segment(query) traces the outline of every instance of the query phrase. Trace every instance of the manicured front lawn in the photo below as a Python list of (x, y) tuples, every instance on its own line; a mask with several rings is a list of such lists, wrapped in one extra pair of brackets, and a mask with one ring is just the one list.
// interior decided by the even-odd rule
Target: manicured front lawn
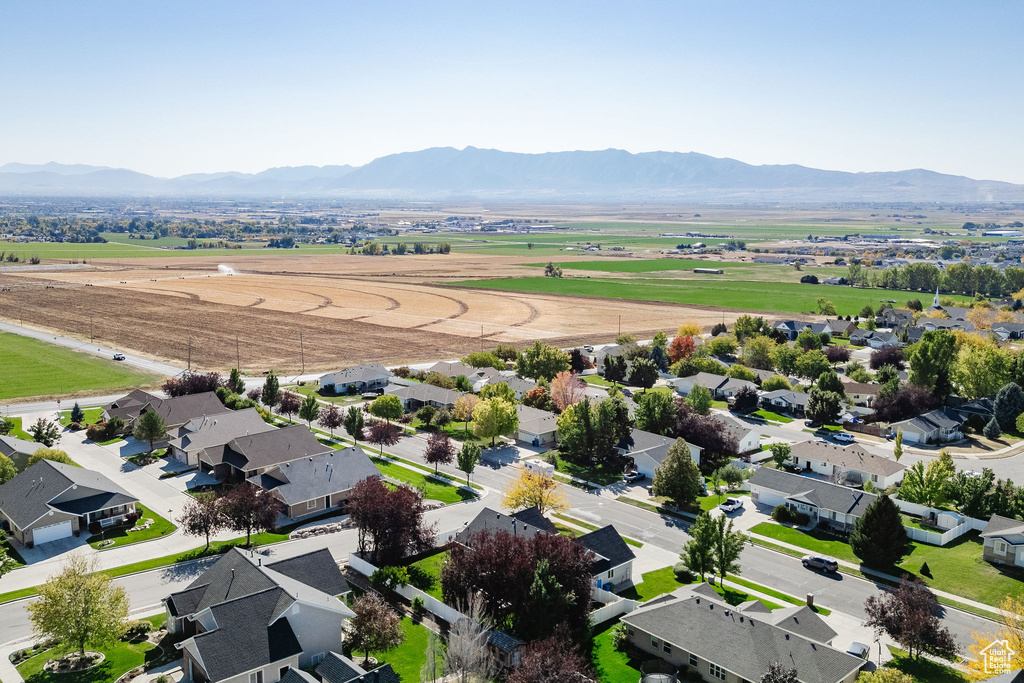
[(544, 456), (556, 458), (556, 471), (603, 486), (620, 481), (622, 477), (621, 471), (617, 468), (600, 465), (580, 465), (564, 460), (557, 451), (550, 451)]
[[(101, 421), (102, 417), (102, 408), (87, 408), (83, 410), (83, 419), (81, 423), (84, 426), (91, 426)], [(60, 424), (68, 427), (71, 423), (71, 410), (61, 411)]]
[[(402, 681), (419, 681), (420, 672), (427, 659), (426, 648), (429, 631), (424, 625), (414, 623), (409, 617), (403, 617), (401, 623), (405, 639), (399, 647), (385, 653), (370, 653), (382, 664), (389, 663)], [(365, 652), (354, 652), (349, 655), (357, 664), (362, 665)], [(441, 678), (441, 663), (438, 657), (437, 666), (438, 678)]]
[[(642, 574), (642, 582), (621, 593), (623, 597), (644, 602), (661, 595), (669, 593), (687, 584), (677, 580), (671, 566)], [(752, 599), (759, 599), (770, 609), (777, 609), (781, 606), (773, 602), (754, 597), (744, 591), (715, 584), (713, 588), (729, 604), (735, 606)], [(761, 590), (760, 586), (748, 582), (752, 588)], [(761, 591), (769, 595), (767, 588)], [(698, 582), (700, 577), (695, 577)]]
[(749, 496), (749, 492), (733, 490), (735, 491), (725, 492), (720, 495), (714, 494), (706, 496), (698, 497), (697, 501), (701, 510), (709, 512), (714, 509), (728, 498), (731, 497), (735, 498), (741, 496)]
[(423, 490), (424, 498), (437, 500), (446, 503), (454, 503), (474, 498), (474, 494), (453, 485), (442, 483), (435, 479), (431, 478), (402, 466), (376, 457), (370, 457), (382, 474)]
[(23, 429), (22, 417), (11, 417), (5, 418), (12, 422), (14, 426), (9, 435), (12, 437), (28, 441), (30, 442), (34, 440), (32, 435)]
[(360, 395), (336, 395), (331, 392), (322, 392), (316, 384), (311, 383), (307, 383), (301, 386), (293, 385), (282, 387), (283, 389), (300, 394), (304, 396), (315, 395), (317, 399), (341, 405), (358, 403), (362, 400)]
[(147, 529), (129, 532), (129, 526), (122, 524), (111, 527), (100, 533), (90, 537), (87, 541), (93, 548), (99, 548), (104, 541), (114, 541), (101, 546), (105, 548), (110, 548), (127, 545), (165, 536), (175, 531), (177, 527), (171, 522), (138, 503), (137, 509), (141, 515), (135, 526), (142, 526), (147, 519), (152, 519), (154, 523)]
[[(43, 668), (48, 660), (62, 655), (56, 648), (43, 652), (17, 666), (17, 671), (27, 683), (107, 683), (114, 681), (127, 671), (144, 664), (155, 655), (155, 646), (147, 640), (135, 643), (123, 641), (101, 650), (106, 657), (102, 664), (86, 671), (74, 673), (59, 673), (45, 672)], [(151, 623), (155, 629), (162, 625), (165, 619), (164, 614), (144, 619)]]
[(614, 619), (596, 626), (593, 639), (593, 646), (591, 661), (599, 679), (605, 683), (620, 683), (638, 681), (642, 678), (640, 670), (641, 662), (616, 649), (612, 642), (612, 629), (619, 622)]
[(769, 420), (770, 420), (782, 423), (788, 423), (793, 422), (793, 418), (788, 417), (765, 409), (760, 409), (750, 414)]
[(155, 375), (141, 372), (116, 362), (26, 337), (9, 333), (0, 333), (0, 367), (5, 368), (4, 380), (0, 387), (0, 400), (11, 398), (63, 394), (88, 390), (114, 390), (150, 384), (159, 378)]
[(410, 583), (415, 587), (440, 601), (443, 601), (441, 589), (441, 569), (448, 556), (447, 551), (442, 550), (416, 561), (407, 567), (410, 574)]
[(917, 660), (911, 659), (907, 652), (892, 646), (888, 647), (894, 658), (885, 666), (897, 669), (912, 677), (916, 683), (966, 683), (967, 677), (952, 667), (924, 658)]
[(607, 380), (603, 377), (599, 375), (585, 375), (581, 377), (587, 384), (595, 386), (607, 387), (618, 386)]
[[(911, 552), (898, 567), (892, 568), (886, 572), (898, 576), (905, 573), (919, 577), (933, 588), (998, 607), (1007, 596), (1024, 597), (1024, 571), (1011, 567), (1001, 567), (982, 560), (982, 542), (977, 532), (971, 532), (942, 547), (913, 542)], [(804, 532), (793, 528), (766, 522), (752, 528), (751, 532), (856, 564), (860, 561), (847, 543), (816, 531)], [(928, 575), (920, 574), (924, 563), (928, 565)]]

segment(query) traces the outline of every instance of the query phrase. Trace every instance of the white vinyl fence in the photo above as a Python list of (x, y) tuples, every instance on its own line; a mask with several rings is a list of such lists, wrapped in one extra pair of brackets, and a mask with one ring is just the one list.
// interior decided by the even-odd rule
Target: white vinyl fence
[(949, 543), (972, 530), (983, 530), (988, 522), (980, 519), (959, 515), (946, 510), (941, 510), (895, 498), (894, 501), (903, 512), (923, 518), (928, 518), (934, 515), (936, 519), (936, 524), (941, 528), (949, 524), (948, 528), (941, 532), (924, 530), (908, 526), (904, 528), (912, 540), (932, 545), (943, 546)]
[[(436, 616), (451, 624), (463, 618), (463, 614), (458, 611), (424, 592), (410, 585), (394, 588), (395, 592), (411, 601), (416, 597), (423, 599), (424, 608)], [(372, 575), (378, 568), (352, 552), (349, 556), (349, 566), (356, 571), (368, 577)]]
[(601, 607), (591, 612), (591, 620), (593, 624), (601, 624), (611, 619), (633, 611), (638, 604), (636, 601), (624, 598), (601, 588), (594, 586), (592, 588), (592, 598), (595, 602), (602, 603)]

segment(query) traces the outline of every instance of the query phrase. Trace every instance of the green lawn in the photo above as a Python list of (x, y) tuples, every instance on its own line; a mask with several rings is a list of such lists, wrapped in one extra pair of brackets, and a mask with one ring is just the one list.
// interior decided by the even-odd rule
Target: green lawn
[[(899, 566), (887, 572), (894, 575), (906, 573), (922, 578), (932, 588), (997, 607), (1007, 596), (1024, 597), (1024, 571), (1011, 567), (1001, 567), (982, 561), (982, 542), (977, 532), (970, 532), (943, 547), (913, 542), (911, 552)], [(751, 528), (754, 533), (857, 564), (859, 560), (847, 543), (815, 531), (805, 532), (793, 528), (766, 522)], [(927, 563), (930, 576), (920, 574), (923, 563)]]
[[(62, 654), (55, 648), (37, 655), (17, 666), (17, 671), (27, 683), (107, 683), (114, 681), (126, 672), (149, 661), (158, 655), (154, 645), (146, 640), (139, 642), (129, 642), (121, 640), (116, 644), (101, 650), (106, 656), (105, 661), (98, 666), (83, 672), (63, 674), (44, 672), (43, 668), (47, 661)], [(154, 629), (159, 627), (165, 620), (164, 614), (144, 619), (153, 625)]]
[(706, 496), (698, 497), (698, 503), (702, 511), (709, 512), (714, 509), (729, 497), (749, 496), (749, 492), (735, 490), (728, 492), (720, 494), (722, 495), (713, 494)]
[(782, 423), (788, 423), (793, 422), (793, 418), (788, 417), (781, 414), (763, 409), (760, 409), (750, 414), (769, 420), (770, 420)]
[(348, 395), (336, 395), (330, 392), (322, 393), (318, 386), (312, 383), (307, 383), (301, 386), (297, 385), (290, 385), (281, 388), (306, 396), (314, 395), (321, 400), (337, 404), (340, 406), (344, 405), (357, 403), (361, 401), (361, 397), (357, 395), (352, 396)]
[[(669, 593), (684, 585), (688, 585), (677, 580), (670, 566), (643, 574), (641, 583), (621, 593), (623, 597), (640, 601), (646, 601), (664, 594)], [(735, 606), (752, 599), (758, 599), (743, 591), (727, 587), (722, 587), (716, 584), (712, 587), (729, 604)], [(769, 601), (760, 599), (770, 609), (778, 609), (781, 605)], [(748, 582), (752, 588), (768, 593), (769, 591), (755, 584)], [(783, 602), (792, 602), (787, 599)]]
[(446, 503), (454, 503), (474, 498), (474, 494), (451, 484), (446, 484), (400, 465), (383, 460), (378, 457), (370, 457), (382, 474), (389, 476), (423, 490), (424, 498), (436, 500)]
[[(685, 270), (691, 270), (695, 268), (744, 268), (748, 269), (758, 264), (731, 262), (721, 262), (708, 260), (662, 258), (658, 259), (620, 258), (613, 257), (599, 260), (572, 262), (558, 262), (554, 264), (566, 270), (583, 270), (607, 272), (636, 273)], [(547, 263), (534, 263), (525, 265), (544, 267)]]
[(4, 380), (0, 385), (0, 400), (5, 399), (97, 390), (115, 391), (153, 383), (158, 377), (152, 374), (140, 372), (116, 362), (10, 333), (0, 333), (0, 367), (6, 368)]
[(969, 679), (960, 672), (949, 666), (924, 658), (917, 660), (911, 659), (906, 651), (892, 646), (888, 647), (894, 658), (885, 666), (897, 669), (912, 677), (916, 683), (966, 683)]
[[(81, 424), (85, 426), (91, 426), (101, 421), (103, 409), (98, 407), (96, 408), (89, 408), (83, 409), (84, 418)], [(61, 411), (60, 424), (68, 427), (71, 423), (71, 410)]]
[(141, 526), (146, 519), (153, 519), (154, 523), (147, 530), (128, 532), (127, 525), (117, 525), (87, 539), (88, 543), (94, 548), (100, 548), (103, 541), (114, 540), (113, 544), (104, 545), (103, 548), (110, 548), (132, 544), (157, 538), (170, 534), (177, 528), (173, 523), (141, 505), (137, 503), (137, 509), (142, 515), (135, 526)]
[(448, 556), (447, 551), (441, 550), (417, 561), (408, 566), (410, 577), (410, 584), (440, 601), (443, 601), (441, 590), (441, 568)]
[[(426, 649), (429, 631), (425, 626), (415, 623), (408, 617), (403, 617), (401, 623), (405, 639), (400, 646), (386, 653), (370, 653), (382, 664), (390, 664), (402, 681), (415, 682), (420, 680), (420, 670), (426, 662)], [(358, 664), (362, 665), (365, 652), (360, 652), (351, 653), (351, 658)], [(441, 666), (439, 657), (437, 669), (440, 678)]]
[(585, 375), (581, 377), (586, 383), (591, 385), (604, 387), (621, 386), (611, 382), (598, 375)]
[(612, 628), (619, 622), (613, 619), (595, 627), (591, 661), (599, 680), (605, 683), (628, 683), (641, 680), (642, 675), (640, 669), (642, 662), (638, 660), (630, 658), (627, 654), (616, 649), (612, 642)]
[[(551, 516), (557, 519), (560, 519), (587, 530), (588, 531), (597, 531), (600, 527), (585, 521), (566, 515), (554, 513)], [(626, 543), (635, 547), (643, 547), (643, 543), (634, 539), (622, 536), (622, 538)]]
[(12, 437), (28, 441), (30, 442), (34, 440), (32, 435), (23, 429), (22, 417), (18, 416), (19, 417), (9, 417), (4, 419), (10, 420), (14, 426), (10, 434)]
[(603, 486), (615, 483), (622, 479), (622, 473), (616, 468), (610, 468), (599, 465), (584, 466), (569, 462), (561, 457), (557, 450), (547, 452), (544, 457), (554, 457), (556, 461), (556, 471)]
[(856, 314), (866, 305), (876, 306), (879, 301), (906, 296), (905, 292), (866, 288), (832, 287), (825, 288), (793, 282), (772, 282), (771, 287), (766, 287), (764, 281), (711, 280), (663, 280), (568, 277), (564, 278), (528, 277), (455, 282), (451, 284), (486, 289), (599, 297), (617, 299), (692, 304), (770, 312), (804, 313), (817, 311), (817, 298), (823, 297), (833, 302), (839, 314)]

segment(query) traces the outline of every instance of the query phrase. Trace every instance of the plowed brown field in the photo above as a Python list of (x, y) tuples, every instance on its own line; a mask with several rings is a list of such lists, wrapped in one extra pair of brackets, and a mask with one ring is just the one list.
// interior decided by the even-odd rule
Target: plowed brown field
[[(537, 338), (559, 345), (608, 341), (621, 331), (648, 337), (658, 330), (673, 331), (682, 320), (694, 320), (707, 327), (723, 320), (722, 311), (665, 304), (487, 291), (443, 286), (444, 280), (536, 273), (536, 269), (515, 265), (523, 258), (455, 255), (415, 257), (310, 256), (238, 257), (232, 276), (218, 272), (218, 261), (201, 257), (153, 259), (58, 272), (0, 272), (0, 317), (88, 338), (91, 320), (96, 338), (112, 346), (185, 362), (191, 340), (192, 366), (221, 370), (236, 365), (236, 337), (242, 367), (253, 371), (269, 368), (290, 371), (305, 370), (336, 368), (368, 360), (395, 363), (455, 357), (503, 341), (526, 344)], [(724, 315), (727, 322), (739, 314), (732, 310)]]

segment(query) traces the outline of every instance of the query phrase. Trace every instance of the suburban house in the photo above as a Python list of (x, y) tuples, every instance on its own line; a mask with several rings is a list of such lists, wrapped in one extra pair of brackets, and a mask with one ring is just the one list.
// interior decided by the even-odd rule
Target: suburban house
[(398, 396), (402, 402), (403, 408), (406, 412), (416, 411), (425, 405), (431, 405), (437, 408), (453, 409), (455, 403), (464, 393), (423, 383), (416, 383), (408, 386), (390, 386), (385, 389), (385, 394)]
[(962, 319), (926, 318), (919, 319), (917, 327), (925, 331), (946, 330), (958, 330), (968, 332), (972, 332), (976, 330), (975, 326), (972, 322)]
[(859, 444), (850, 445), (845, 447), (826, 442), (809, 440), (793, 444), (791, 454), (793, 465), (810, 472), (829, 477), (834, 481), (849, 486), (862, 486), (869, 480), (876, 489), (883, 489), (902, 481), (906, 467), (892, 459), (875, 455), (869, 452)]
[(772, 328), (786, 335), (789, 341), (794, 341), (803, 329), (809, 329), (815, 334), (819, 335), (823, 333), (827, 334), (831, 337), (831, 328), (827, 322), (821, 323), (811, 323), (803, 321), (787, 320), (789, 321), (779, 321), (772, 325)]
[(948, 315), (949, 319), (955, 321), (963, 321), (967, 320), (967, 314), (973, 309), (964, 307), (944, 306), (939, 305), (937, 302), (933, 302), (933, 306), (925, 311), (925, 315), (931, 315), (941, 311)]
[(497, 378), (491, 381), (496, 382), (505, 382), (514, 393), (517, 400), (520, 400), (524, 394), (537, 386), (537, 382), (529, 378), (523, 378), (513, 371), (509, 370), (505, 371), (500, 371)]
[(812, 525), (824, 524), (840, 532), (851, 532), (856, 521), (877, 496), (866, 492), (775, 469), (759, 467), (748, 481), (753, 502), (773, 508), (781, 505), (810, 516)]
[(883, 327), (896, 328), (905, 327), (913, 323), (913, 311), (906, 309), (900, 309), (888, 308), (878, 313)]
[(871, 407), (877, 396), (881, 385), (869, 383), (863, 383), (851, 381), (844, 381), (844, 389), (848, 400), (855, 405), (867, 407)]
[[(667, 456), (670, 447), (675, 443), (675, 439), (637, 429), (633, 429), (630, 434), (617, 445), (620, 454), (632, 462), (633, 467), (640, 473), (653, 480), (656, 468), (661, 465)], [(703, 449), (693, 444), (688, 443), (691, 457), (698, 466)]]
[(315, 672), (320, 678), (319, 680), (301, 670), (291, 669), (292, 673), (301, 674), (307, 678), (282, 679), (282, 683), (400, 683), (400, 678), (394, 671), (390, 664), (385, 664), (372, 670), (368, 673), (352, 660), (334, 652), (329, 652), (316, 668)]
[(380, 476), (380, 472), (358, 445), (306, 457), (302, 457), (273, 466), (250, 478), (249, 481), (270, 491), (282, 503), (284, 514), (293, 519), (335, 508), (342, 510), (346, 509), (353, 487), (367, 478)]
[(768, 410), (788, 413), (796, 417), (800, 417), (804, 414), (809, 398), (808, 394), (792, 390), (783, 389), (762, 393), (760, 397), (761, 405)]
[(515, 407), (518, 418), (518, 429), (516, 433), (516, 440), (537, 446), (543, 446), (555, 442), (557, 435), (557, 420), (558, 416), (551, 412), (534, 408), (517, 403)]
[[(632, 563), (636, 556), (611, 524), (581, 536), (575, 539), (594, 554), (590, 572), (597, 586), (609, 591), (617, 588), (624, 588), (632, 584)], [(472, 520), (466, 523), (464, 528), (455, 535), (455, 541), (471, 549), (474, 536), (483, 533), (497, 534), (503, 532), (515, 536), (524, 536), (530, 538), (538, 534), (559, 534), (553, 523), (541, 514), (535, 506), (512, 514), (504, 514), (486, 507)]]
[(321, 391), (332, 391), (336, 394), (359, 394), (377, 392), (382, 390), (388, 385), (390, 378), (395, 375), (380, 363), (363, 364), (323, 375), (319, 381)]
[(636, 610), (620, 617), (626, 625), (629, 642), (646, 656), (658, 658), (679, 669), (680, 679), (693, 680), (691, 671), (709, 683), (759, 681), (771, 664), (779, 662), (797, 671), (800, 683), (853, 683), (866, 661), (829, 646), (837, 634), (808, 606), (796, 606), (770, 611), (760, 601), (749, 601), (735, 607), (728, 605), (706, 583), (693, 588), (685, 588), (642, 604)]
[(858, 328), (857, 323), (841, 319), (836, 319), (834, 320), (829, 320), (825, 323), (828, 327), (832, 337), (848, 335)]
[(107, 405), (103, 406), (103, 417), (105, 421), (118, 416), (130, 428), (136, 418), (148, 411), (155, 411), (163, 419), (169, 435), (174, 435), (176, 430), (193, 419), (210, 415), (223, 414), (231, 411), (223, 405), (214, 392), (206, 392), (164, 399), (137, 389)]
[(135, 512), (136, 498), (103, 475), (83, 468), (47, 460), (40, 460), (0, 487), (0, 522), (12, 538), (28, 548), (77, 535), (95, 521), (106, 527), (122, 520), (129, 514)]
[(894, 333), (877, 330), (868, 330), (858, 329), (850, 333), (849, 340), (851, 345), (862, 346), (867, 346), (873, 349), (878, 349), (891, 346), (898, 346), (900, 343), (898, 338)]
[(991, 563), (1015, 566), (1024, 566), (1024, 523), (1019, 520), (1007, 518), (999, 515), (993, 515), (980, 535), (983, 540), (983, 559)]
[(593, 361), (600, 375), (604, 373), (604, 361), (607, 356), (618, 356), (622, 354), (624, 350), (623, 345), (613, 344), (609, 344), (604, 346), (597, 348), (593, 356)]
[(1024, 323), (1010, 322), (998, 322), (992, 324), (990, 330), (1004, 340), (1018, 340), (1024, 337)]
[(494, 378), (499, 377), (499, 371), (492, 367), (477, 368), (471, 375), (466, 376), (471, 386), (473, 392), (477, 393), (483, 389), (488, 383), (499, 381)]
[(253, 477), (281, 464), (328, 453), (334, 449), (320, 443), (312, 432), (304, 425), (294, 425), (260, 433), (237, 437), (225, 444), (206, 448), (199, 457), (200, 469), (223, 481), (236, 482)]
[(761, 449), (761, 436), (759, 432), (746, 423), (730, 415), (716, 414), (713, 416), (717, 421), (724, 424), (729, 436), (737, 440), (737, 453), (744, 454)]
[(233, 547), (184, 589), (164, 598), (168, 631), (184, 638), (174, 645), (183, 655), (182, 667), (187, 678), (196, 683), (278, 683), (290, 670), (320, 665), (331, 651), (342, 651), (343, 621), (355, 615), (337, 597), (348, 592), (349, 588), (329, 551), (324, 549), (278, 562), (264, 564)]
[(472, 375), (477, 372), (478, 368), (466, 365), (458, 361), (440, 361), (425, 370), (428, 373), (435, 372), (453, 379), (459, 376), (464, 376), (468, 378)]
[(19, 471), (25, 469), (29, 459), (37, 450), (39, 450), (47, 447), (43, 444), (38, 442), (22, 440), (8, 435), (0, 435), (0, 453), (13, 461)]
[(200, 417), (191, 420), (178, 429), (178, 435), (170, 440), (168, 450), (170, 456), (188, 465), (199, 466), (199, 456), (208, 448), (221, 447), (236, 438), (276, 430), (274, 426), (264, 421), (255, 408), (247, 409)]
[(955, 406), (955, 411), (966, 419), (975, 416), (982, 419), (987, 423), (994, 416), (994, 401), (993, 397), (989, 396), (974, 399)]
[(710, 390), (712, 397), (716, 399), (725, 399), (733, 396), (744, 387), (755, 391), (759, 390), (757, 384), (749, 381), (708, 373), (702, 372), (692, 376), (676, 378), (667, 382), (671, 386), (680, 394), (686, 396), (691, 392), (694, 386), (701, 386)]
[(904, 440), (908, 443), (916, 443), (933, 444), (957, 441), (964, 437), (960, 429), (963, 418), (951, 409), (940, 408), (919, 416), (890, 424), (890, 430), (893, 434), (902, 429)]

